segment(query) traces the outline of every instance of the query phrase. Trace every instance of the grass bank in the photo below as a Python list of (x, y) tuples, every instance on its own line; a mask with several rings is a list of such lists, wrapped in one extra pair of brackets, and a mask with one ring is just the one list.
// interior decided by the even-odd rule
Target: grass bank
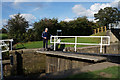
[[(114, 79), (116, 80), (120, 80), (120, 66), (112, 66), (114, 67), (110, 67), (102, 70), (91, 72), (87, 72), (75, 75), (73, 75), (67, 78), (69, 79), (80, 78), (84, 79), (82, 78), (89, 78), (89, 80), (91, 79), (92, 80), (96, 78), (98, 79), (103, 78), (102, 80), (105, 79), (105, 80), (109, 78), (109, 80), (110, 80)], [(110, 79), (111, 78), (113, 79)], [(116, 78), (116, 79), (115, 79), (115, 78)]]
[(8, 39), (8, 35), (4, 33), (0, 33), (0, 39)]
[[(42, 48), (43, 44), (43, 41), (34, 41), (32, 42), (20, 43), (15, 44), (14, 47), (17, 49), (23, 49), (23, 48), (27, 49), (38, 48)], [(50, 42), (47, 43), (50, 44)]]
[[(26, 48), (24, 49), (38, 48), (42, 48), (43, 44), (43, 41), (33, 41), (33, 42), (19, 43), (18, 43), (13, 46), (17, 49)], [(77, 42), (80, 43), (100, 43), (100, 38), (78, 38)], [(64, 38), (60, 40), (62, 41), (60, 42), (69, 42), (74, 43), (75, 41), (75, 39), (73, 38)], [(92, 36), (102, 36), (106, 35), (106, 32), (102, 32), (104, 33), (100, 33), (91, 35)], [(77, 47), (84, 47), (89, 45), (77, 45)], [(74, 45), (65, 45), (65, 47), (74, 47)], [(50, 41), (49, 40), (48, 45), (50, 45)]]
[[(38, 48), (42, 48), (43, 44), (43, 41), (33, 41), (33, 42), (19, 43), (18, 43), (14, 45), (16, 48), (16, 49), (20, 49), (25, 48), (25, 49)], [(100, 41), (100, 39), (88, 38), (78, 38), (78, 42), (81, 43), (99, 43)], [(69, 42), (74, 43), (74, 41), (75, 43), (74, 38), (64, 38), (66, 39), (61, 39), (61, 42)], [(65, 45), (65, 47), (74, 47), (74, 45)], [(88, 45), (86, 45), (77, 45), (77, 47), (84, 47)], [(48, 41), (48, 45), (50, 45), (50, 41)]]

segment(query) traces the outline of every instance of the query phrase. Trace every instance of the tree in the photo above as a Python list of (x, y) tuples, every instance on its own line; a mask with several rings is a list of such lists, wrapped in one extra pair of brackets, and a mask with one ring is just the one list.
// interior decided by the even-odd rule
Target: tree
[(35, 40), (34, 37), (34, 30), (32, 29), (28, 29), (25, 35), (26, 38), (25, 39), (26, 43), (28, 41), (34, 41)]
[(57, 34), (57, 30), (62, 30), (62, 35), (70, 36), (70, 35), (74, 36), (72, 35), (76, 36), (87, 35), (91, 35), (93, 32), (93, 26), (94, 26), (96, 25), (92, 22), (88, 21), (87, 17), (79, 17), (75, 20), (67, 22), (63, 21), (62, 20), (59, 24), (58, 21), (58, 20), (54, 18), (50, 19), (46, 18), (42, 19), (37, 22), (35, 22), (33, 26), (34, 34), (34, 39), (36, 40), (40, 40), (42, 39), (41, 35), (42, 37), (42, 33), (47, 26), (48, 29), (50, 30), (48, 30), (51, 35), (55, 35)]
[(109, 23), (115, 23), (119, 20), (119, 16), (120, 14), (118, 13), (118, 9), (114, 7), (107, 7), (103, 9), (100, 9), (97, 14), (94, 14), (95, 20), (99, 20), (97, 21), (100, 26), (107, 26), (108, 28)]
[(60, 23), (62, 31), (62, 34), (65, 35), (79, 36), (84, 35), (90, 35), (94, 32), (92, 32), (93, 30), (92, 26), (95, 24), (93, 22), (89, 22), (87, 18), (88, 17), (79, 17), (75, 20), (74, 20), (67, 22), (61, 21)]
[(70, 26), (69, 28), (68, 22), (62, 21), (59, 23), (62, 31), (62, 35), (67, 35), (65, 36), (69, 35), (70, 31), (69, 33)]
[(42, 39), (41, 35), (42, 37), (42, 32), (43, 32), (45, 28), (46, 28), (50, 29), (48, 30), (50, 34), (55, 35), (56, 35), (57, 29), (59, 29), (59, 27), (58, 20), (54, 18), (50, 19), (44, 18), (45, 19), (41, 19), (39, 22), (35, 22), (33, 26), (35, 36), (35, 40), (41, 40)]
[(29, 26), (28, 21), (26, 21), (26, 19), (21, 16), (19, 12), (16, 16), (15, 14), (14, 17), (8, 20), (7, 27), (8, 32), (8, 36), (9, 38), (13, 38), (15, 41), (16, 42), (20, 42), (25, 40), (25, 35), (26, 31)]
[(0, 33), (7, 33), (7, 30), (4, 28), (3, 27), (0, 31)]

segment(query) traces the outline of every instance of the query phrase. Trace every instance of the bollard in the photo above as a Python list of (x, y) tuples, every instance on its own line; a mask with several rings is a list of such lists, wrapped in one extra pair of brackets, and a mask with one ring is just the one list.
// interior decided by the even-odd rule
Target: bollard
[(96, 29), (94, 29), (94, 34), (96, 34)]
[(103, 32), (103, 27), (101, 27), (101, 32)]
[(99, 33), (99, 28), (97, 28), (97, 33)]
[(106, 28), (106, 26), (104, 26), (105, 33), (107, 31)]

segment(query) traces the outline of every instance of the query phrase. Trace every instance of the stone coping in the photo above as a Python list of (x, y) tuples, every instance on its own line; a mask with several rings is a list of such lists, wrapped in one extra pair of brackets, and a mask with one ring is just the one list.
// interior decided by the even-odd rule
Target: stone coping
[(107, 60), (107, 58), (98, 56), (85, 55), (72, 53), (64, 52), (60, 51), (62, 52), (58, 51), (60, 52), (56, 51), (37, 51), (35, 52), (47, 55), (51, 55), (65, 57), (70, 58), (79, 59), (91, 61), (97, 62), (105, 60)]

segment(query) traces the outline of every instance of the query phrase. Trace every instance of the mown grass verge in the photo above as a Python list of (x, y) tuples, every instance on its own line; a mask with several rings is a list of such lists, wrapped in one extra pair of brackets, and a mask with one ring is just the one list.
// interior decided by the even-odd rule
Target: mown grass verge
[(112, 66), (114, 67), (110, 67), (102, 70), (90, 72), (87, 72), (79, 74), (69, 76), (68, 79), (79, 78), (83, 78), (81, 79), (86, 78), (92, 79), (91, 80), (96, 78), (102, 80), (100, 79), (104, 80), (103, 79), (107, 80), (105, 79), (113, 80), (111, 79), (120, 80), (120, 66)]
[[(43, 44), (43, 41), (33, 41), (33, 42), (19, 43), (18, 43), (14, 45), (16, 49), (20, 49), (25, 48), (25, 49), (38, 48), (42, 48)], [(80, 43), (98, 43), (96, 44), (100, 43), (100, 38), (92, 38), (86, 37), (88, 38), (78, 38), (77, 42)], [(60, 42), (67, 42), (74, 43), (75, 42), (75, 38), (64, 38), (60, 40), (62, 41)], [(102, 32), (104, 33), (99, 33), (91, 35), (92, 36), (105, 36), (106, 34), (106, 32)], [(77, 45), (77, 47), (85, 47), (89, 45), (87, 45)], [(74, 45), (65, 45), (65, 47), (74, 47)], [(50, 41), (49, 40), (48, 45), (50, 45)]]

